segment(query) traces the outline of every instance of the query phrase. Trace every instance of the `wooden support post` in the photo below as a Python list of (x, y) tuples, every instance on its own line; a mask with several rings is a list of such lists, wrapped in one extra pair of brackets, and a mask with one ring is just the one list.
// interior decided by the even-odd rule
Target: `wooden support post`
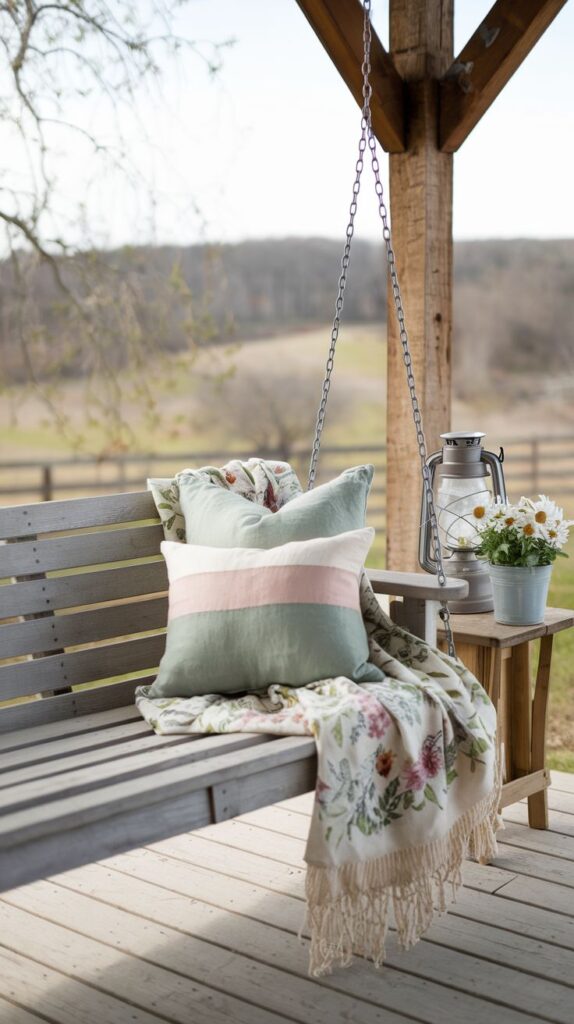
[[(390, 187), (392, 232), (416, 379), (429, 452), (438, 446), (440, 433), (450, 428), (452, 301), (452, 155), (438, 151), (439, 106), (438, 82), (453, 60), (453, 0), (390, 0), (390, 50), (400, 74), (405, 78), (407, 93), (407, 151), (390, 155)], [(387, 569), (414, 570), (418, 565), (417, 557), (420, 510), (420, 471), (415, 434), (391, 292), (388, 296), (387, 458)]]
[(50, 464), (46, 464), (42, 468), (41, 501), (51, 501), (53, 497), (52, 468)]

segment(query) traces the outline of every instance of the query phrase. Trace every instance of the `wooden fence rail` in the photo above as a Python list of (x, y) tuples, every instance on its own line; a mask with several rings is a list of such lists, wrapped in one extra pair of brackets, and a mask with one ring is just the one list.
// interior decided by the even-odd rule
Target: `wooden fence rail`
[[(220, 465), (232, 458), (246, 458), (245, 451), (204, 450), (200, 451), (122, 454), (101, 458), (89, 456), (41, 459), (13, 459), (0, 462), (0, 505), (20, 504), (28, 500), (49, 500), (93, 494), (142, 489), (148, 477), (170, 477), (185, 466)], [(513, 439), (506, 444), (504, 466), (509, 494), (517, 499), (522, 493), (533, 494), (548, 492), (566, 502), (574, 493), (574, 435)], [(379, 529), (384, 529), (386, 492), (385, 485), (386, 445), (367, 445), (326, 446), (322, 449), (318, 482), (323, 481), (350, 465), (371, 461), (375, 466), (375, 480), (369, 505), (370, 517)], [(303, 481), (306, 477), (309, 449), (295, 448), (288, 457)], [(280, 459), (286, 455), (273, 450), (263, 453), (270, 459)]]

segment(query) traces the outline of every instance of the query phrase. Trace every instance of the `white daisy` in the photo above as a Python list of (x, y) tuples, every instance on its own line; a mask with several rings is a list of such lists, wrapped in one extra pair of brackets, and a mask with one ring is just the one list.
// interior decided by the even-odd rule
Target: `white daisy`
[(557, 506), (555, 502), (550, 499), (546, 496), (541, 494), (538, 501), (532, 503), (533, 507), (535, 521), (540, 525), (545, 525), (551, 522), (561, 521), (563, 518), (563, 510)]

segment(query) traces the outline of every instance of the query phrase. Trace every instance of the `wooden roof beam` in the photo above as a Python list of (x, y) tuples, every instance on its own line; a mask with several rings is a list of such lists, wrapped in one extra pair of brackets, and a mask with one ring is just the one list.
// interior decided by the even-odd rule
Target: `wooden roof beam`
[(498, 0), (448, 70), (440, 84), (440, 117), (439, 144), (442, 151), (453, 152), (458, 149), (566, 2), (566, 0)]
[[(362, 107), (363, 12), (360, 0), (296, 0), (358, 104)], [(373, 130), (382, 147), (389, 152), (405, 152), (404, 86), (392, 60), (373, 29), (371, 53), (371, 74), (372, 94), (371, 107)]]

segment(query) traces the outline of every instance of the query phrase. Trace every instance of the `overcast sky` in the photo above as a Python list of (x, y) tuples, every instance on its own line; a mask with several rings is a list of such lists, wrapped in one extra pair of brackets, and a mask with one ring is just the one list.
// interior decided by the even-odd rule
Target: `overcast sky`
[[(181, 12), (179, 30), (196, 40), (236, 39), (235, 46), (226, 53), (222, 73), (211, 81), (199, 59), (188, 58), (166, 68), (161, 99), (141, 98), (138, 111), (154, 144), (152, 152), (139, 142), (137, 126), (130, 131), (135, 154), (159, 192), (153, 240), (144, 208), (114, 182), (101, 183), (91, 191), (92, 210), (97, 210), (101, 242), (115, 244), (126, 241), (193, 242), (204, 236), (224, 240), (287, 235), (316, 235), (342, 237), (348, 208), (359, 127), (359, 111), (294, 0), (191, 0)], [(570, 0), (455, 157), (455, 237), (460, 238), (535, 236), (552, 237), (574, 236), (574, 2)], [(491, 4), (475, 0), (457, 0), (455, 48), (458, 52)], [(363, 237), (379, 237), (374, 200), (368, 180), (363, 188), (359, 227)], [(374, 0), (374, 21), (386, 44), (387, 2)], [(68, 166), (70, 192), (78, 191), (78, 168), (71, 156)], [(202, 219), (193, 211), (198, 204)]]

